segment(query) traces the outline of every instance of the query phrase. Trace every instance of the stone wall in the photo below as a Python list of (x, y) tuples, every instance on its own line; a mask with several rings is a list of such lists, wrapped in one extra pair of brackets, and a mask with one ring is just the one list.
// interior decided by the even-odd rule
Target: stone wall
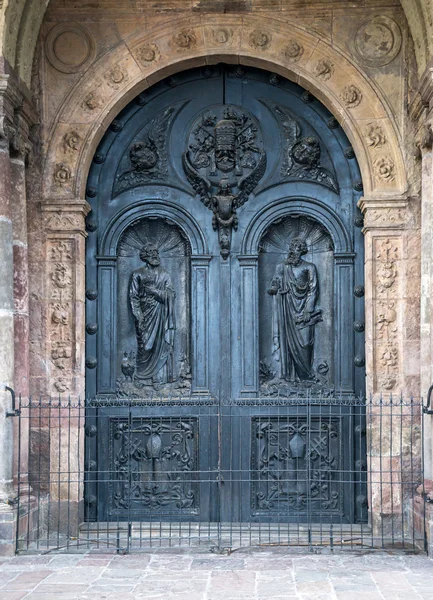
[[(364, 215), (366, 270), (365, 287), (367, 392), (421, 395), (432, 375), (429, 301), (424, 299), (423, 320), (420, 316), (421, 268), (428, 274), (431, 268), (430, 225), (431, 173), (431, 141), (425, 131), (430, 81), (415, 94), (416, 68), (413, 58), (413, 46), (404, 12), (396, 0), (329, 2), (291, 0), (230, 2), (233, 12), (219, 0), (163, 0), (152, 4), (115, 0), (96, 3), (79, 0), (73, 4), (52, 0), (40, 29), (32, 87), (41, 122), (33, 137), (34, 153), (24, 188), (22, 159), (8, 154), (8, 167), (15, 179), (3, 196), (8, 197), (14, 192), (19, 200), (15, 208), (15, 327), (18, 349), (30, 346), (29, 360), (19, 349), (15, 369), (15, 385), (24, 388), (28, 380), (32, 394), (80, 396), (84, 393), (85, 218), (89, 210), (86, 198), (95, 193), (86, 187), (89, 166), (103, 133), (123, 107), (135, 96), (159, 80), (188, 68), (224, 62), (257, 66), (296, 81), (326, 105), (344, 129), (354, 149), (362, 172), (364, 195), (360, 205)], [(28, 248), (29, 290), (21, 282)], [(421, 322), (425, 353), (420, 356)], [(421, 165), (423, 172), (423, 199), (420, 203)], [(23, 58), (24, 72), (29, 74), (28, 58)], [(16, 119), (19, 102), (11, 110)], [(30, 327), (26, 322), (29, 301)], [(412, 3), (411, 21), (417, 9)], [(426, 53), (420, 45), (416, 54)]]

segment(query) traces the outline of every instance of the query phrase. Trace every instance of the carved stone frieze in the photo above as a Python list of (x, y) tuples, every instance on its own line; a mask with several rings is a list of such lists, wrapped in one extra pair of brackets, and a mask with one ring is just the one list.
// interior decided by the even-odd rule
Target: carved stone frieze
[(392, 226), (397, 226), (405, 224), (407, 221), (407, 214), (405, 210), (401, 208), (385, 208), (381, 209), (368, 209), (364, 218), (365, 225), (370, 226), (379, 226), (383, 225)]
[(377, 181), (380, 182), (390, 183), (394, 181), (396, 176), (395, 169), (395, 163), (391, 157), (380, 157), (375, 160), (373, 164), (374, 168), (374, 176)]
[(119, 88), (128, 82), (129, 78), (128, 72), (125, 67), (118, 64), (116, 64), (109, 69), (105, 74), (104, 77), (108, 85), (115, 90), (121, 89)]
[(316, 78), (322, 81), (328, 81), (332, 76), (334, 72), (334, 65), (331, 61), (320, 59), (316, 64), (313, 70), (313, 73)]
[(386, 144), (387, 140), (385, 132), (382, 126), (378, 124), (373, 123), (369, 123), (366, 127), (364, 131), (364, 135), (366, 140), (367, 145), (372, 148), (382, 148)]
[(291, 39), (283, 51), (283, 54), (286, 59), (292, 62), (296, 62), (299, 61), (304, 53), (304, 47), (295, 39)]
[(249, 40), (250, 46), (256, 49), (265, 50), (269, 47), (272, 41), (272, 34), (267, 31), (256, 29), (251, 32), (249, 36)]
[(340, 98), (347, 108), (354, 108), (360, 105), (362, 98), (362, 93), (360, 89), (352, 84), (347, 86), (342, 90), (340, 94)]
[(143, 66), (147, 66), (152, 63), (160, 61), (161, 55), (160, 51), (158, 47), (154, 42), (150, 44), (146, 44), (139, 47), (136, 52), (136, 55), (139, 61)]

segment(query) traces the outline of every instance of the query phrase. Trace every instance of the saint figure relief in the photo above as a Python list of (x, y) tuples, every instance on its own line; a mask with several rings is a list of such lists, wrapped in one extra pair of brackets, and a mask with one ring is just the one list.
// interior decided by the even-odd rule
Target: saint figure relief
[(173, 359), (174, 333), (176, 328), (174, 303), (175, 293), (169, 273), (160, 264), (160, 259), (157, 247), (151, 243), (146, 243), (140, 251), (140, 258), (145, 264), (133, 272), (129, 291), (130, 302), (135, 323), (137, 341), (136, 364), (136, 370), (135, 377), (142, 380), (149, 380), (149, 384), (173, 382)]
[(313, 365), (315, 325), (322, 320), (322, 311), (315, 307), (319, 297), (319, 285), (316, 267), (313, 263), (305, 261), (302, 256), (308, 253), (308, 249), (305, 240), (301, 238), (294, 238), (291, 242), (286, 260), (278, 264), (268, 292), (273, 296), (273, 338), (274, 348), (280, 368), (280, 379), (288, 381), (310, 381), (314, 379)]

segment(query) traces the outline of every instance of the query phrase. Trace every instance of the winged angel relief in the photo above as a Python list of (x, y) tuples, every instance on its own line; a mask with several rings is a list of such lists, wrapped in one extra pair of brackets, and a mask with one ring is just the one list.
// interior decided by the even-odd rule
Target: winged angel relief
[(265, 173), (267, 160), (258, 126), (253, 116), (230, 105), (216, 107), (202, 114), (194, 123), (189, 138), (188, 149), (183, 155), (183, 167), (188, 180), (204, 205), (213, 211), (213, 229), (218, 232), (221, 257), (226, 260), (230, 254), (232, 233), (238, 226), (237, 209), (245, 203)]
[(329, 169), (321, 165), (322, 154), (322, 150), (320, 142), (318, 138), (311, 135), (303, 137), (301, 125), (295, 119), (287, 108), (278, 104), (265, 100), (260, 101), (269, 108), (278, 121), (285, 140), (285, 144), (283, 158), (280, 172), (283, 179), (308, 179), (316, 182), (329, 188), (336, 193), (339, 193), (339, 186), (334, 173)]

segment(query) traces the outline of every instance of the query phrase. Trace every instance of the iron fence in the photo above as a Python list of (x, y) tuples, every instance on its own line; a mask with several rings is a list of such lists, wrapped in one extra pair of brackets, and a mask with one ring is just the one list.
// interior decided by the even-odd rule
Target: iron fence
[(18, 399), (15, 413), (18, 447), (16, 462), (17, 506), (18, 514), (16, 539), (18, 552), (45, 552), (65, 550), (132, 552), (158, 547), (205, 546), (214, 551), (230, 551), (243, 546), (305, 546), (311, 549), (329, 547), (336, 550), (346, 548), (424, 550), (424, 504), (416, 501), (422, 493), (423, 477), (422, 454), (422, 404), (415, 399), (393, 398), (312, 397), (290, 398), (243, 398), (222, 403), (209, 396), (193, 396), (175, 398), (78, 400), (57, 398)]

